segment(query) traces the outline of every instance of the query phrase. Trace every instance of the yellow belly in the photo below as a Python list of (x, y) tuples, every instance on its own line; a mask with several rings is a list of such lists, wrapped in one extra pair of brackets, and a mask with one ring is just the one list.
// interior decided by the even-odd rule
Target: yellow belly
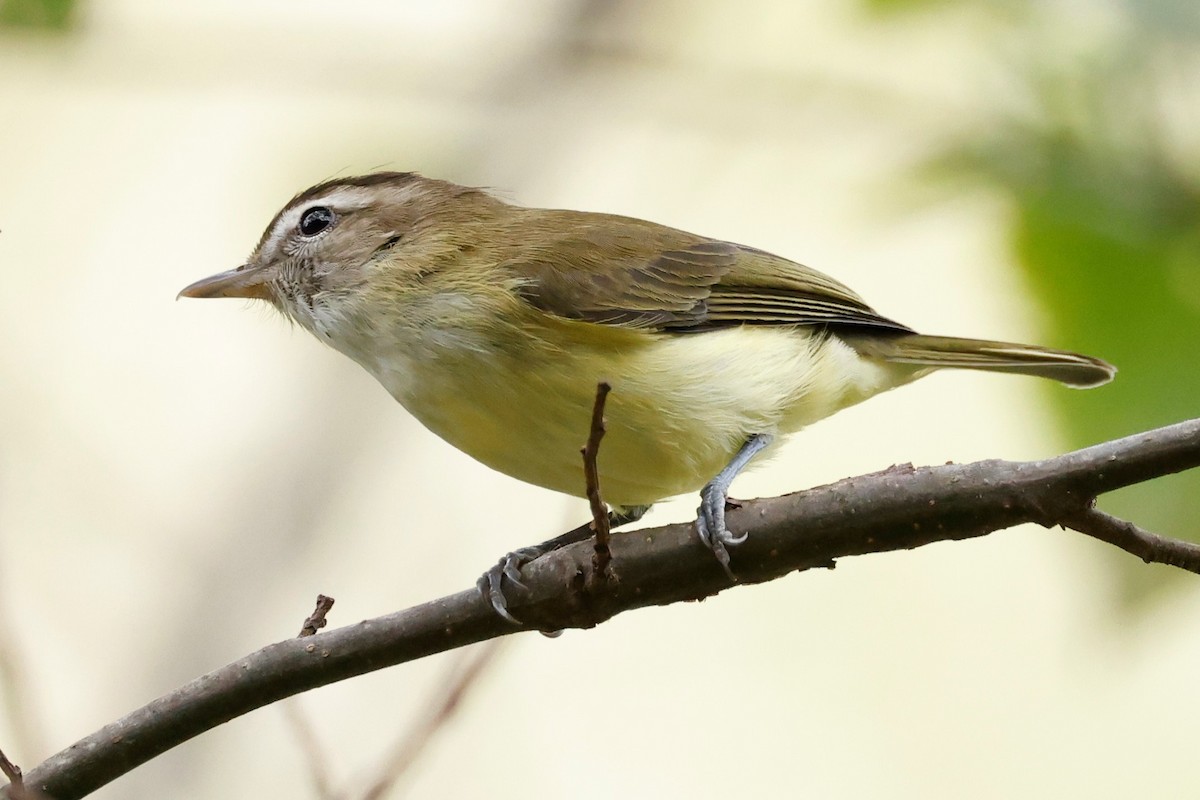
[(520, 352), (457, 348), (452, 363), (444, 358), (409, 362), (410, 375), (376, 375), (422, 423), (450, 443), (490, 467), (524, 481), (579, 497), (585, 493), (580, 450), (587, 438), (597, 382), (606, 381), (613, 387), (606, 406), (607, 431), (598, 459), (603, 497), (614, 506), (643, 505), (700, 488), (725, 466), (750, 434), (785, 434), (917, 376), (913, 368), (866, 360), (838, 339), (791, 328), (742, 327), (691, 335), (661, 335), (624, 331), (596, 342), (594, 334), (577, 336), (570, 347), (523, 348)]

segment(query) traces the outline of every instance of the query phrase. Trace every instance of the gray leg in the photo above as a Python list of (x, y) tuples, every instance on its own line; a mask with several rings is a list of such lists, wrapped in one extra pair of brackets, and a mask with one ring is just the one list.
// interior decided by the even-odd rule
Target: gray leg
[(771, 443), (774, 437), (768, 434), (755, 434), (749, 437), (732, 459), (701, 491), (701, 504), (698, 509), (696, 524), (698, 534), (703, 543), (712, 550), (715, 556), (731, 579), (736, 580), (730, 567), (729, 547), (738, 545), (746, 540), (747, 535), (735, 536), (725, 526), (725, 509), (728, 498), (728, 491), (732, 482), (757, 454)]
[[(516, 550), (505, 555), (477, 581), (477, 588), (499, 616), (514, 624), (522, 624), (508, 610), (504, 587), (505, 581), (520, 589), (526, 588), (520, 581), (520, 568), (546, 554), (570, 545), (587, 540), (595, 534), (589, 522), (560, 536), (537, 545)], [(639, 520), (649, 509), (650, 505), (632, 506), (608, 512), (609, 524), (613, 528)]]

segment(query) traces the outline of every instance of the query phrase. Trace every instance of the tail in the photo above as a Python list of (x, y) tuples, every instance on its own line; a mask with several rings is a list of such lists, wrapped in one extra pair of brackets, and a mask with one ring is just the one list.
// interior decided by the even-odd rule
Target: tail
[(982, 340), (909, 334), (886, 338), (878, 336), (847, 337), (849, 343), (862, 354), (890, 362), (917, 365), (933, 368), (958, 368), (1020, 374), (1053, 379), (1075, 388), (1091, 388), (1110, 382), (1117, 369), (1103, 360), (1075, 353), (1037, 346)]

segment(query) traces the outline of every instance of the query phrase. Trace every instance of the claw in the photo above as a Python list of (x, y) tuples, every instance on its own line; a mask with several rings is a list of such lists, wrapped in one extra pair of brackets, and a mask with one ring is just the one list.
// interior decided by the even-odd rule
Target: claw
[[(481, 596), (501, 618), (515, 625), (524, 625), (508, 609), (508, 602), (505, 594), (506, 582), (521, 591), (527, 591), (527, 587), (521, 580), (521, 568), (544, 555), (571, 544), (589, 539), (593, 534), (590, 522), (586, 523), (562, 535), (535, 546), (522, 548), (507, 554), (477, 580), (476, 586)], [(612, 527), (638, 521), (650, 506), (630, 506), (617, 511), (609, 511), (609, 522)], [(557, 634), (543, 631), (547, 635)]]
[(730, 565), (730, 558), (728, 550), (724, 544), (718, 541), (712, 549), (714, 555), (731, 582), (737, 582), (737, 577), (733, 572)]
[(707, 490), (702, 493), (702, 503), (698, 510), (696, 525), (698, 535), (701, 540), (711, 551), (731, 581), (737, 580), (731, 568), (728, 547), (740, 544), (748, 538), (747, 533), (736, 537), (725, 526), (724, 516), (726, 497), (714, 497), (712, 492)]
[(755, 455), (770, 444), (772, 437), (765, 434), (755, 434), (749, 438), (726, 467), (701, 490), (701, 500), (696, 521), (696, 527), (699, 538), (713, 553), (715, 557), (731, 580), (736, 582), (737, 578), (731, 569), (728, 548), (743, 544), (747, 539), (749, 534), (736, 535), (729, 531), (725, 522), (726, 505), (736, 507), (736, 503), (729, 501), (728, 490), (733, 480)]
[(525, 548), (505, 555), (479, 578), (476, 585), (481, 595), (501, 618), (515, 625), (523, 624), (508, 611), (508, 605), (504, 590), (505, 581), (522, 591), (527, 591), (527, 587), (520, 579), (520, 567), (543, 554), (535, 548)]
[(527, 547), (506, 554), (497, 565), (502, 567), (502, 573), (505, 578), (519, 589), (526, 590), (526, 585), (520, 580), (521, 576), (520, 570), (522, 566), (529, 563), (543, 555), (545, 551), (535, 547)]
[(521, 623), (507, 610), (507, 602), (502, 590), (502, 581), (503, 571), (500, 565), (504, 563), (503, 559), (497, 566), (490, 569), (477, 580), (476, 586), (481, 596), (500, 617), (511, 623), (519, 625)]

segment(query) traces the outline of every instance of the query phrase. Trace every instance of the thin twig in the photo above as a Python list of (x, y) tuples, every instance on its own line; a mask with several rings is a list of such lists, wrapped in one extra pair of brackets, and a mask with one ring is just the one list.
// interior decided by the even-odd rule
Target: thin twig
[(1062, 519), (1062, 525), (1118, 547), (1140, 558), (1147, 563), (1158, 563), (1176, 567), (1195, 573), (1200, 573), (1200, 545), (1190, 542), (1172, 539), (1147, 531), (1132, 523), (1110, 515), (1090, 506)]
[(27, 786), (24, 781), (24, 777), (20, 767), (7, 758), (4, 752), (0, 750), (0, 772), (9, 780), (8, 795), (12, 800), (48, 800), (45, 795)]
[(588, 438), (581, 452), (583, 458), (586, 492), (592, 514), (595, 537), (592, 573), (600, 582), (610, 577), (611, 553), (610, 547), (611, 531), (607, 509), (602, 497), (597, 462), (600, 443), (606, 431), (604, 412), (607, 396), (612, 388), (606, 381), (597, 384)]
[(307, 617), (298, 636), (303, 637), (312, 636), (327, 625), (326, 616), (333, 606), (335, 602), (334, 598), (318, 594), (314, 611)]
[[(524, 626), (515, 626), (499, 617), (474, 588), (403, 611), (312, 636), (275, 643), (179, 688), (99, 730), (26, 773), (25, 782), (60, 800), (79, 798), (163, 752), (226, 721), (289, 696), (364, 673), (519, 631), (590, 627), (632, 609), (706, 597), (733, 586), (707, 549), (697, 546), (692, 523), (614, 534), (610, 544), (623, 578), (602, 595), (581, 603), (574, 577), (591, 565), (592, 547), (583, 542), (561, 548), (526, 566), (521, 577), (528, 589), (513, 606)], [(730, 512), (730, 522), (750, 537), (733, 552), (739, 586), (770, 580), (800, 570), (826, 566), (846, 556), (914, 548), (934, 542), (969, 539), (1029, 521), (1049, 526), (1075, 520), (1097, 495), (1200, 465), (1200, 420), (1192, 420), (1036, 462), (983, 461), (971, 464), (895, 468), (782, 497), (748, 501)], [(1194, 571), (1200, 570), (1200, 554), (1192, 543), (1162, 538), (1154, 542), (1157, 560)], [(1114, 544), (1144, 558), (1145, 548), (1119, 536), (1110, 536)]]
[(9, 780), (12, 790), (10, 793), (14, 800), (21, 800), (24, 794), (24, 788), (23, 775), (19, 766), (14, 763), (0, 749), (0, 772)]

